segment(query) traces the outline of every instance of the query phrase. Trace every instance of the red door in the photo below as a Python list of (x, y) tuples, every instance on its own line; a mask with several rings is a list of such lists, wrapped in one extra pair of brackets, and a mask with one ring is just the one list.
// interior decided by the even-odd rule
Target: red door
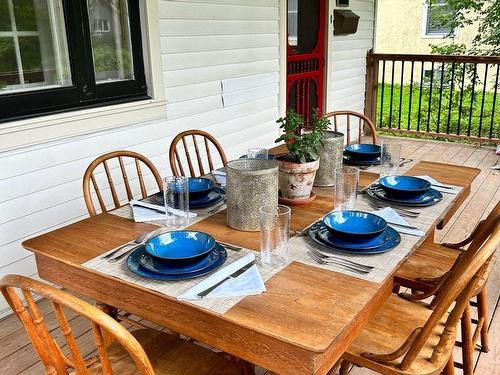
[(304, 117), (307, 125), (314, 109), (323, 110), (324, 89), (325, 45), (326, 15), (327, 0), (287, 0), (287, 11), (288, 15), (287, 24), (288, 34), (287, 57), (287, 109), (295, 111)]

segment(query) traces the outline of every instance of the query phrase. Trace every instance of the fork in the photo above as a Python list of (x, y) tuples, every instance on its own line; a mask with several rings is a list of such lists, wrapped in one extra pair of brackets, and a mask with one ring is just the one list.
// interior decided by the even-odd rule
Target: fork
[(382, 203), (377, 202), (371, 199), (368, 199), (367, 201), (369, 205), (373, 208), (384, 208), (389, 207), (393, 208), (396, 212), (402, 216), (405, 216), (415, 218), (419, 216), (420, 214), (419, 212), (413, 211), (398, 207), (394, 207), (386, 205)]
[(162, 230), (162, 228), (150, 232), (146, 232), (147, 234), (140, 243), (138, 243), (130, 249), (115, 257), (108, 259), (108, 261), (113, 263), (123, 258), (139, 247), (146, 241), (153, 237), (153, 236), (157, 234), (158, 231)]
[(109, 253), (102, 257), (102, 259), (108, 259), (112, 257), (121, 250), (128, 246), (132, 245), (141, 244), (148, 234), (148, 232), (144, 232), (136, 238), (136, 239), (121, 246), (115, 250), (110, 253)]
[(318, 250), (317, 250), (312, 247), (308, 247), (308, 250), (316, 255), (321, 258), (326, 260), (331, 259), (333, 259), (345, 262), (350, 265), (364, 269), (368, 271), (372, 270), (374, 267), (355, 262), (341, 257), (338, 257), (334, 255), (327, 255), (322, 253)]
[(370, 271), (359, 268), (354, 267), (344, 263), (342, 263), (332, 259), (323, 259), (319, 257), (310, 251), (307, 252), (307, 253), (311, 259), (315, 261), (316, 263), (324, 265), (331, 264), (337, 265), (337, 266), (345, 268), (351, 271), (363, 274), (366, 274), (370, 272)]

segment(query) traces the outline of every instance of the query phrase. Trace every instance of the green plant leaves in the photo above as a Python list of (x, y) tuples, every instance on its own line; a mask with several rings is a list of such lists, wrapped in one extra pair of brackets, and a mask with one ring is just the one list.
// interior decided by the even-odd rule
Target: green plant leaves
[(290, 154), (293, 159), (300, 163), (305, 163), (314, 161), (318, 159), (318, 153), (319, 149), (323, 144), (323, 132), (328, 129), (330, 123), (328, 119), (319, 114), (319, 110), (314, 110), (313, 114), (310, 119), (308, 126), (306, 128), (304, 118), (293, 111), (289, 111), (286, 116), (277, 120), (279, 128), (283, 130), (283, 134), (275, 140), (276, 143), (284, 141)]

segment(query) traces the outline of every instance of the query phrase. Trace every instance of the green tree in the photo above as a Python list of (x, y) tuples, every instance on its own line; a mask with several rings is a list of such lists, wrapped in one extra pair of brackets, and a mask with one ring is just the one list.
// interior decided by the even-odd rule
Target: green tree
[[(479, 26), (478, 33), (474, 38), (471, 46), (467, 48), (462, 45), (458, 45), (454, 43), (439, 45), (430, 45), (433, 49), (432, 53), (447, 54), (458, 54), (481, 55), (500, 56), (500, 0), (446, 0), (446, 12), (437, 12), (435, 17), (437, 22), (441, 25), (451, 28), (450, 35), (447, 36), (452, 38), (454, 30), (478, 22)], [(438, 0), (427, 0), (430, 6), (443, 2)]]

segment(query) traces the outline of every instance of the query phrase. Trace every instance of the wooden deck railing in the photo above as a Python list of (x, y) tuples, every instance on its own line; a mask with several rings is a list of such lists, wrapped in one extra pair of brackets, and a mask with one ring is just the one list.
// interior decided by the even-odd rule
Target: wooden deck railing
[(482, 142), (500, 142), (500, 99), (499, 95), (500, 57), (488, 56), (451, 56), (400, 54), (378, 54), (370, 51), (367, 56), (367, 71), (365, 113), (379, 129), (392, 132), (465, 139)]

